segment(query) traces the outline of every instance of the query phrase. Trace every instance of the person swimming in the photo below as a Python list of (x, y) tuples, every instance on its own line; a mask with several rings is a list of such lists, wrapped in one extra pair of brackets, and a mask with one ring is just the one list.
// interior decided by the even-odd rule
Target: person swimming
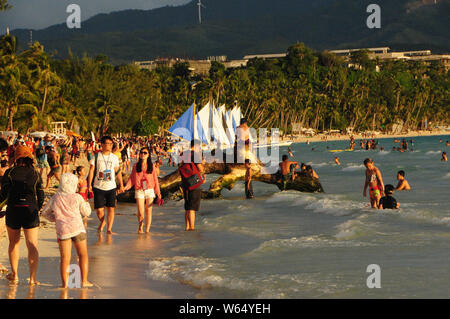
[(411, 190), (411, 188), (408, 182), (405, 178), (405, 173), (403, 170), (399, 170), (397, 174), (397, 180), (399, 181), (396, 188), (395, 189), (399, 191), (404, 190)]
[(382, 197), (379, 202), (378, 207), (378, 209), (397, 209), (401, 206), (400, 205), (397, 201), (392, 195), (394, 193), (394, 189), (393, 185), (389, 184), (388, 184), (384, 186), (386, 194), (386, 196)]
[(363, 162), (366, 168), (366, 177), (364, 186), (363, 195), (365, 198), (367, 195), (367, 187), (369, 187), (370, 205), (371, 203), (372, 208), (377, 208), (380, 199), (384, 192), (384, 186), (380, 170), (375, 166), (373, 161), (371, 158), (367, 158)]
[(334, 159), (335, 163), (339, 166), (341, 165), (340, 162), (339, 157), (335, 157)]

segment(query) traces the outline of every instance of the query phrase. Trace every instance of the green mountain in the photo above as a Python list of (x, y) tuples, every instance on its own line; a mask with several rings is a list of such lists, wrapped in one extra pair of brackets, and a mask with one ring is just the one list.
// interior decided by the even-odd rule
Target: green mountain
[[(433, 0), (380, 0), (376, 2), (381, 8), (381, 29), (369, 29), (366, 25), (366, 20), (370, 13), (365, 12), (372, 0), (202, 0), (205, 7), (202, 12), (203, 24), (198, 24), (198, 13), (197, 0), (182, 6), (158, 8), (153, 10), (129, 10), (97, 15), (82, 23), (81, 29), (68, 29), (65, 24), (56, 25), (42, 30), (33, 31), (33, 40), (41, 42), (45, 47), (47, 52), (51, 52), (58, 57), (66, 57), (69, 47), (77, 56), (86, 53), (90, 55), (106, 54), (112, 63), (128, 63), (134, 60), (145, 60), (163, 56), (191, 58), (204, 58), (211, 55), (226, 55), (230, 58), (238, 59), (248, 54), (284, 52), (292, 43), (303, 42), (308, 46), (318, 50), (331, 49), (388, 46), (395, 50), (430, 49), (435, 53), (444, 53), (450, 51), (450, 43), (448, 38), (449, 20), (443, 12), (450, 12), (450, 0), (438, 0), (436, 5)], [(25, 48), (29, 39), (29, 30), (13, 30), (13, 34), (18, 36), (21, 50)]]

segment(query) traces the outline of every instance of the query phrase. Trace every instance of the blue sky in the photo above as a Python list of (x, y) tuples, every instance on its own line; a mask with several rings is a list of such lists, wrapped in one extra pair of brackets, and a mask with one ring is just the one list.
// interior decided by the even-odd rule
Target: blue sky
[(150, 9), (170, 5), (178, 5), (190, 2), (190, 0), (10, 0), (9, 3), (13, 5), (13, 9), (6, 12), (0, 12), (0, 34), (4, 33), (7, 26), (12, 30), (18, 28), (22, 28), (41, 29), (59, 23), (65, 22), (67, 17), (66, 8), (69, 4), (78, 4), (81, 8), (82, 20), (85, 20), (94, 15), (100, 13), (106, 13), (128, 9)]

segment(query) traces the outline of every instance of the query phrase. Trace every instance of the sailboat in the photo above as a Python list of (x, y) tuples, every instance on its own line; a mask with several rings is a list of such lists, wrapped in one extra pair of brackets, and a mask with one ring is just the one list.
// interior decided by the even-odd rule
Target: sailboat
[[(211, 150), (219, 148), (224, 150), (233, 147), (235, 142), (236, 131), (240, 123), (242, 116), (240, 107), (236, 106), (227, 112), (225, 104), (217, 108), (212, 104), (208, 102), (200, 111), (196, 111), (196, 106), (195, 102), (175, 123), (168, 131), (173, 135), (179, 138), (186, 143), (190, 142), (194, 139), (198, 139), (202, 142), (204, 150)], [(256, 144), (255, 148), (271, 147), (276, 146), (289, 146), (293, 142), (282, 142), (280, 143)], [(252, 142), (257, 140), (253, 137), (251, 137)]]

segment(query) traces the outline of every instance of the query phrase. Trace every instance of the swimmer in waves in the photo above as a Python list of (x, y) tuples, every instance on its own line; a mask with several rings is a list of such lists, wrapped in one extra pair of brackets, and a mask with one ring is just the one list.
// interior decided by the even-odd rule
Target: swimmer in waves
[(367, 188), (369, 187), (370, 204), (372, 208), (377, 208), (379, 204), (379, 201), (384, 194), (384, 185), (381, 174), (380, 170), (375, 166), (373, 161), (370, 157), (364, 160), (364, 164), (366, 168), (365, 175), (366, 175), (363, 193), (363, 196), (366, 197), (367, 195)]

